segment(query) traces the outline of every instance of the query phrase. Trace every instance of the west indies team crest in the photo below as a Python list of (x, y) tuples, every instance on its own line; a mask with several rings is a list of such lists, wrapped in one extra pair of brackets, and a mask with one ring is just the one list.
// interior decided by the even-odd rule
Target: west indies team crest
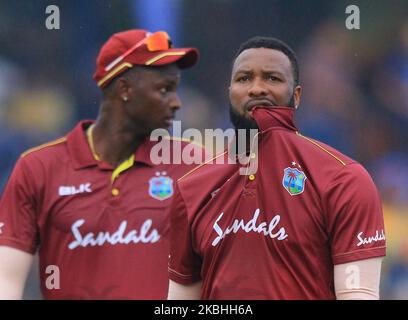
[[(287, 167), (289, 168), (284, 169), (283, 181), (282, 182), (283, 185), (290, 195), (296, 195), (300, 194), (304, 191), (305, 187), (305, 182), (307, 178), (304, 172), (297, 168), (293, 168)], [(296, 165), (296, 163), (292, 161), (292, 165)], [(300, 164), (299, 167), (300, 169)]]
[(171, 197), (173, 194), (173, 181), (170, 177), (166, 176), (166, 172), (156, 172), (156, 176), (150, 179), (149, 182), (149, 195), (155, 199), (162, 201), (167, 199)]

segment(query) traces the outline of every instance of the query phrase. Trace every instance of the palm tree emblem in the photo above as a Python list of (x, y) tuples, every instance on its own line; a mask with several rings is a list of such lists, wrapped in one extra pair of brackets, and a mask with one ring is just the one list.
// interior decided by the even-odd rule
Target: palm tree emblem
[(305, 181), (307, 177), (306, 176), (303, 171), (301, 171), (296, 168), (287, 168), (284, 170), (284, 174), (282, 183), (284, 187), (289, 193), (291, 195), (296, 195), (301, 193), (304, 191)]

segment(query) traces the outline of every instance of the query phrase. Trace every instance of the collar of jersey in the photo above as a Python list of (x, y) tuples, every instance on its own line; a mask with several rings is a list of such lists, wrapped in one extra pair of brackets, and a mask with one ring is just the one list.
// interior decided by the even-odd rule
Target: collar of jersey
[(150, 159), (150, 151), (154, 144), (154, 142), (152, 142), (147, 139), (138, 147), (135, 153), (131, 157), (116, 168), (113, 167), (109, 164), (103, 162), (97, 161), (93, 155), (86, 136), (86, 129), (95, 122), (92, 120), (84, 120), (79, 122), (71, 132), (67, 136), (67, 142), (69, 154), (72, 161), (73, 165), (76, 170), (92, 166), (99, 166), (100, 169), (111, 170), (122, 172), (124, 167), (129, 168), (129, 164), (140, 163), (150, 166), (154, 166)]
[(291, 107), (275, 107), (271, 108), (261, 107), (254, 108), (252, 113), (253, 117), (257, 123), (260, 131), (262, 132), (267, 130), (271, 128), (281, 128), (293, 131), (299, 131), (294, 123), (294, 115), (295, 109)]

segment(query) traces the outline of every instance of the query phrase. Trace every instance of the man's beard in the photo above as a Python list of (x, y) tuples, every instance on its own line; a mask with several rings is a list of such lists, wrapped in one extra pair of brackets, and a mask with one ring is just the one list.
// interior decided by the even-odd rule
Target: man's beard
[[(230, 119), (236, 130), (237, 129), (247, 129), (245, 130), (255, 129), (259, 130), (259, 127), (255, 120), (246, 112), (243, 115), (236, 111), (230, 103), (229, 111), (230, 117)], [(295, 102), (294, 98), (294, 94), (293, 94), (288, 104), (286, 105), (289, 107), (293, 107), (294, 109)]]
[(259, 128), (256, 122), (253, 118), (250, 118), (245, 115), (242, 115), (235, 110), (231, 104), (230, 103), (229, 111), (230, 119), (232, 123), (236, 130), (241, 129), (249, 130), (251, 129), (255, 129), (259, 130)]

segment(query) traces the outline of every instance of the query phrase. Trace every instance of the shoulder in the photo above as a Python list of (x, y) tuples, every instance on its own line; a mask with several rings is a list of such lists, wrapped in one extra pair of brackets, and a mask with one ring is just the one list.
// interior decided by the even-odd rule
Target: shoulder
[(190, 200), (194, 202), (200, 201), (200, 199), (205, 198), (222, 185), (236, 173), (239, 168), (239, 163), (228, 163), (228, 151), (226, 151), (213, 156), (202, 164), (195, 167), (186, 173), (177, 180), (177, 187), (180, 193), (182, 193), (185, 200)]
[(368, 171), (364, 167), (364, 166), (357, 162), (353, 162), (344, 166), (341, 170), (338, 171), (333, 180), (334, 184), (342, 183), (346, 184), (347, 188), (350, 189), (353, 183), (357, 188), (369, 188), (370, 185), (374, 187), (374, 182), (371, 176)]
[[(212, 198), (212, 194), (224, 185), (234, 174), (238, 169), (237, 165), (229, 164), (225, 161), (228, 159), (228, 151), (226, 151), (213, 156), (202, 164), (197, 166), (179, 178), (176, 183), (177, 199), (175, 202), (182, 202), (187, 212), (191, 215), (193, 215), (197, 212)], [(218, 159), (222, 160), (217, 162)]]
[(310, 144), (307, 147), (311, 153), (312, 157), (319, 157), (325, 160), (331, 159), (331, 162), (336, 170), (335, 171), (334, 179), (339, 180), (347, 178), (352, 179), (365, 180), (363, 181), (373, 183), (372, 179), (370, 175), (363, 165), (332, 147), (326, 144), (319, 141), (302, 135), (299, 132), (297, 135), (300, 139), (304, 140), (303, 145)]
[(67, 151), (66, 142), (67, 141), (66, 137), (62, 137), (29, 149), (21, 154), (18, 162), (21, 164), (24, 164), (29, 167), (38, 167), (38, 165), (51, 163), (57, 159), (61, 160), (64, 156)]
[[(188, 181), (207, 177), (208, 174), (213, 174), (218, 171), (224, 171), (228, 165), (225, 160), (226, 160), (228, 154), (228, 150), (213, 156), (208, 159), (203, 163), (197, 166), (188, 172), (178, 179), (179, 184), (182, 183), (188, 183)], [(217, 162), (218, 158), (222, 160)]]
[(302, 147), (307, 150), (312, 160), (322, 159), (327, 164), (332, 164), (333, 171), (335, 180), (347, 179), (353, 179), (364, 180), (367, 182), (373, 183), (372, 179), (370, 175), (363, 165), (334, 148), (324, 143), (314, 139), (304, 136), (297, 132), (298, 141), (302, 143)]
[(360, 164), (355, 162), (355, 163), (348, 164), (342, 168), (333, 176), (325, 187), (322, 193), (322, 198), (331, 206), (337, 208), (343, 208), (364, 207), (370, 211), (380, 211), (381, 205), (381, 197), (375, 184), (372, 178), (366, 169)]
[(356, 161), (342, 153), (336, 149), (322, 142), (309, 137), (303, 135), (298, 132), (297, 131), (293, 138), (294, 142), (306, 153), (314, 160), (322, 160), (327, 163), (331, 163), (335, 166), (337, 166), (340, 168), (349, 164), (356, 163)]
[(55, 152), (63, 147), (66, 143), (66, 137), (62, 137), (57, 139), (56, 139), (46, 143), (40, 145), (29, 149), (24, 152), (20, 155), (20, 158), (31, 159), (29, 158), (46, 156)]
[(171, 163), (178, 167), (183, 168), (183, 173), (178, 177), (180, 177), (197, 166), (203, 164), (206, 160), (210, 158), (210, 153), (203, 145), (192, 140), (167, 136), (162, 139), (158, 142), (155, 143), (154, 151), (158, 158), (162, 159), (165, 158), (167, 163)]
[(164, 139), (174, 145), (174, 144), (178, 144), (181, 145), (182, 148), (184, 148), (188, 146), (195, 149), (200, 149), (205, 150), (205, 149), (204, 145), (193, 140), (182, 138), (170, 136), (165, 136)]
[(325, 194), (330, 187), (337, 186), (352, 184), (356, 185), (360, 184), (360, 188), (363, 188), (363, 184), (372, 190), (373, 182), (370, 175), (364, 167), (360, 163), (336, 149), (322, 142), (303, 135), (297, 132), (296, 133), (284, 134), (279, 137), (281, 146), (281, 149), (285, 149), (283, 158), (299, 163), (309, 179), (313, 182), (319, 192)]
[(49, 164), (55, 159), (59, 159), (60, 157), (56, 149), (61, 147), (65, 142), (65, 138), (60, 138), (29, 149), (21, 154), (14, 167), (9, 179), (13, 183), (20, 183), (24, 188), (28, 188), (28, 185), (34, 185), (41, 182), (46, 175), (47, 172), (51, 172), (53, 168)]

